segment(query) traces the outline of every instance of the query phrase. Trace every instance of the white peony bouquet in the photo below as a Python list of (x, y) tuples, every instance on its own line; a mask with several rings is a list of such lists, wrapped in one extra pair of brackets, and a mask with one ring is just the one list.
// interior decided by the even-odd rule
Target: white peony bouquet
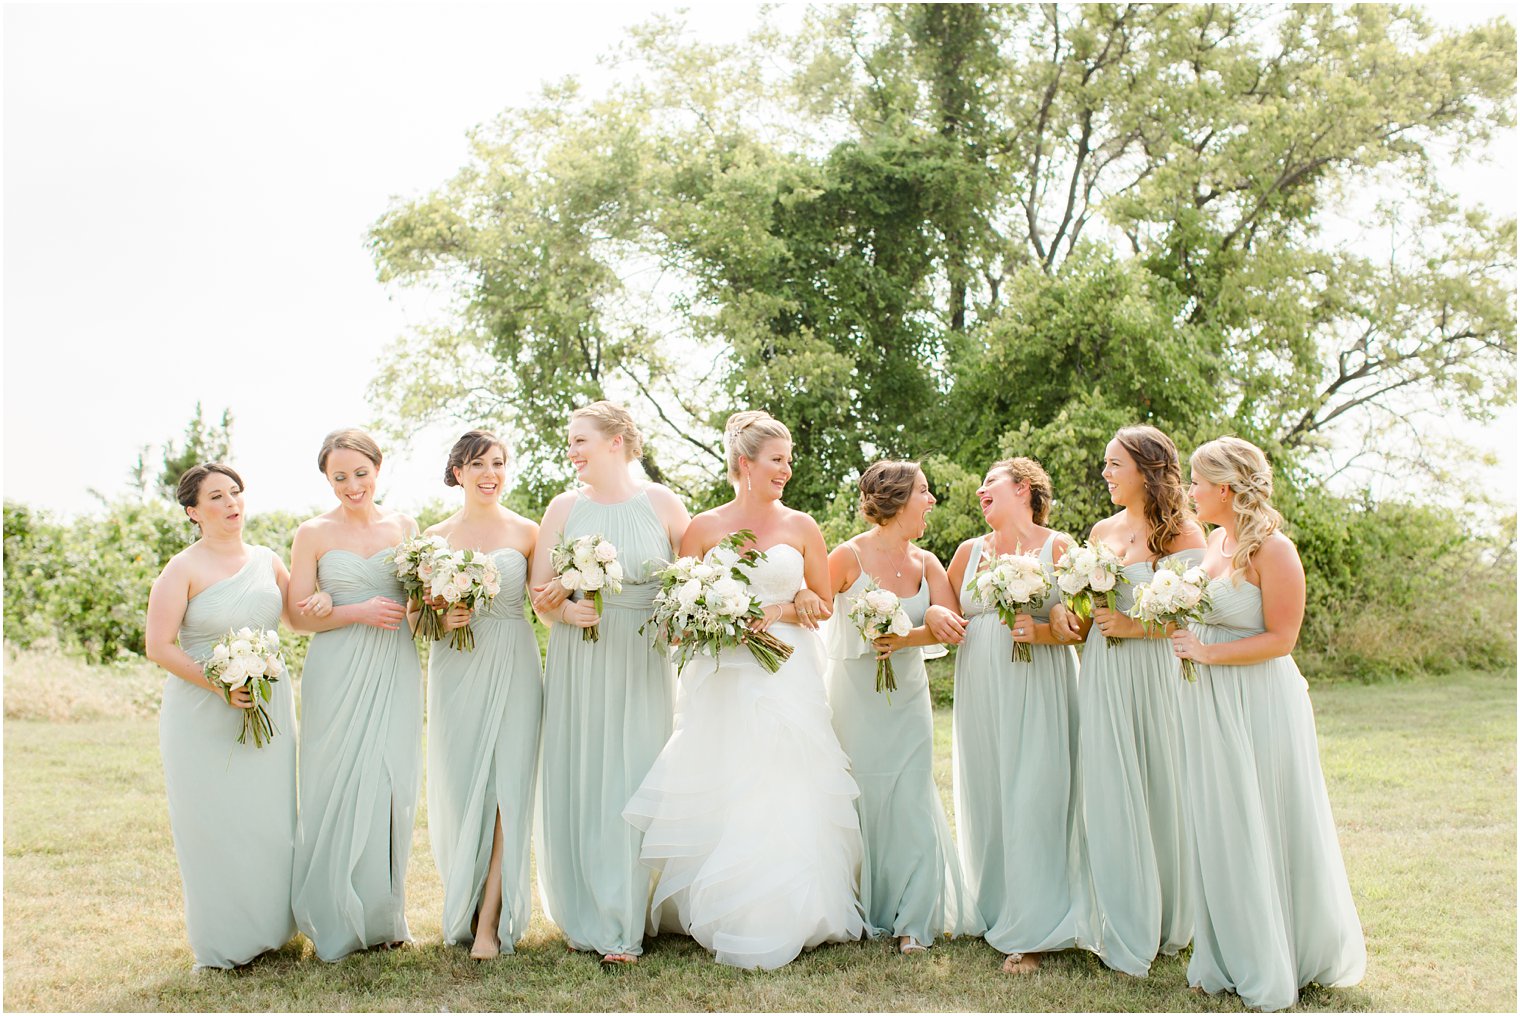
[[(974, 581), (973, 596), (982, 605), (995, 609), (1002, 621), (1012, 630), (1017, 613), (1030, 611), (1033, 605), (1043, 604), (1050, 591), (1051, 582), (1037, 554), (1004, 554), (988, 560)], [(1014, 662), (1031, 662), (1032, 655), (1029, 643), (1014, 640), (1012, 658)]]
[[(1186, 567), (1181, 561), (1170, 560), (1160, 564), (1150, 582), (1136, 586), (1134, 603), (1128, 614), (1149, 628), (1163, 628), (1169, 624), (1184, 626), (1191, 621), (1200, 619), (1212, 605), (1207, 588), (1211, 577), (1200, 566)], [(1185, 658), (1181, 660), (1183, 677), (1191, 683), (1197, 680), (1196, 663), (1191, 659)]]
[[(500, 578), (499, 571), (490, 555), (470, 549), (447, 552), (437, 559), (429, 587), (430, 594), (436, 598), (441, 597), (449, 607), (462, 603), (472, 610), (488, 604), (500, 591)], [(453, 630), (450, 644), (456, 649), (467, 651), (473, 650), (475, 642), (472, 627), (468, 624)]]
[[(901, 604), (898, 594), (879, 587), (874, 579), (869, 579), (864, 590), (851, 604), (847, 612), (847, 617), (868, 644), (888, 633), (899, 636), (906, 636), (912, 629), (911, 621)], [(897, 688), (890, 656), (877, 660), (875, 683), (875, 691), (889, 693)]]
[[(563, 540), (551, 550), (551, 565), (563, 588), (573, 593), (578, 591), (590, 596), (599, 616), (603, 609), (603, 591), (621, 593), (623, 574), (616, 547), (599, 534), (588, 534), (572, 540)], [(582, 640), (587, 641), (599, 641), (598, 624), (582, 629)]]
[(766, 556), (753, 548), (740, 554), (738, 547), (754, 539), (753, 533), (743, 530), (724, 539), (711, 553), (713, 561), (685, 556), (657, 573), (661, 584), (651, 616), (639, 631), (651, 630), (656, 646), (676, 649), (678, 673), (695, 654), (706, 653), (716, 657), (722, 648), (745, 645), (767, 671), (774, 674), (793, 651), (791, 646), (770, 633), (751, 630), (748, 621), (765, 617), (759, 599), (751, 593), (746, 571)]
[(440, 612), (432, 606), (430, 589), (441, 561), (452, 553), (447, 540), (440, 536), (418, 534), (401, 542), (392, 552), (397, 577), (410, 600), (410, 606), (418, 611), (418, 618), (413, 636), (429, 640), (439, 639), (444, 634)]
[[(1055, 581), (1062, 594), (1065, 605), (1082, 619), (1091, 619), (1093, 606), (1101, 595), (1108, 610), (1115, 610), (1115, 595), (1118, 584), (1127, 582), (1119, 555), (1106, 543), (1090, 540), (1080, 547), (1070, 549), (1054, 566)], [(1105, 636), (1109, 648), (1116, 647), (1122, 640)]]
[(230, 704), (232, 692), (247, 685), (253, 703), (252, 707), (243, 711), (243, 726), (237, 742), (245, 745), (251, 732), (256, 747), (261, 748), (270, 742), (276, 733), (266, 705), (272, 698), (272, 684), (279, 680), (285, 669), (279, 655), (280, 642), (278, 633), (273, 630), (258, 631), (244, 627), (226, 635), (213, 646), (210, 658), (203, 664), (203, 674), (220, 689)]

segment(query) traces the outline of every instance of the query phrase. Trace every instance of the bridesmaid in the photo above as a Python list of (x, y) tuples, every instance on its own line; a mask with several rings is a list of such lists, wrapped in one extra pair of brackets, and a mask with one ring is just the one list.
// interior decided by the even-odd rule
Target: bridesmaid
[[(658, 586), (652, 574), (672, 559), (690, 518), (675, 494), (659, 484), (637, 484), (628, 466), (642, 451), (642, 438), (628, 411), (612, 402), (600, 401), (572, 412), (568, 429), (568, 455), (581, 486), (554, 499), (544, 514), (531, 564), (535, 611), (551, 628), (544, 683), (543, 751), (537, 841), (539, 884), (545, 911), (574, 949), (600, 954), (605, 964), (629, 964), (641, 955), (653, 873), (639, 861), (642, 834), (622, 819), (622, 810), (651, 767), (672, 730), (674, 681), (672, 664), (639, 629), (649, 616)], [(549, 551), (560, 541), (590, 534), (598, 534), (616, 546), (624, 574), (621, 593), (604, 593), (601, 617), (588, 599), (569, 600), (553, 577)], [(599, 640), (584, 641), (580, 629), (599, 623)]]
[(443, 937), (446, 944), (471, 943), (471, 957), (482, 961), (512, 950), (527, 930), (530, 913), (529, 856), (543, 694), (542, 669), (535, 637), (523, 610), (526, 579), (539, 527), (499, 504), (508, 472), (505, 447), (495, 435), (475, 429), (458, 438), (449, 455), (443, 482), (463, 488), (464, 507), (427, 531), (446, 538), (452, 548), (488, 552), (499, 570), (501, 590), (491, 603), (473, 614), (462, 605), (446, 613), (443, 626), (448, 632), (470, 623), (476, 636), (473, 651), (461, 651), (440, 640), (431, 646), (428, 682), (428, 820), (433, 852), (444, 887)]
[[(985, 941), (1007, 955), (1002, 970), (1019, 975), (1037, 970), (1043, 953), (1075, 947), (1085, 878), (1080, 859), (1080, 826), (1076, 779), (1078, 667), (1071, 636), (1061, 637), (1047, 622), (1057, 591), (1032, 612), (1018, 614), (1011, 629), (971, 595), (976, 576), (993, 557), (1036, 549), (1048, 572), (1070, 547), (1070, 537), (1045, 527), (1052, 502), (1052, 484), (1044, 469), (1032, 459), (1020, 457), (997, 462), (990, 468), (976, 494), (991, 533), (961, 543), (948, 571), (960, 610), (969, 618), (955, 665), (954, 777), (960, 846), (968, 884), (987, 926)], [(1012, 641), (1031, 643), (1031, 662), (1012, 662)]]
[[(1178, 455), (1170, 439), (1152, 426), (1123, 427), (1106, 447), (1103, 474), (1112, 501), (1122, 510), (1095, 525), (1090, 538), (1107, 544), (1120, 556), (1128, 583), (1119, 585), (1117, 609), (1094, 608), (1092, 624), (1080, 627), (1060, 603), (1051, 608), (1052, 626), (1066, 638), (1086, 633), (1078, 698), (1080, 721), (1079, 788), (1091, 895), (1078, 931), (1080, 944), (1097, 953), (1107, 966), (1133, 976), (1145, 976), (1157, 952), (1172, 955), (1189, 943), (1194, 928), (1193, 897), (1188, 885), (1193, 847), (1182, 797), (1182, 755), (1179, 706), (1180, 669), (1164, 633), (1152, 633), (1124, 613), (1133, 603), (1133, 585), (1148, 582), (1162, 559), (1175, 556), (1190, 566), (1202, 560), (1204, 534), (1185, 507)], [(1122, 640), (1118, 647), (1109, 649), (1105, 636)]]
[[(924, 616), (932, 610), (947, 638), (959, 639), (950, 584), (937, 557), (911, 543), (922, 536), (935, 499), (917, 462), (878, 461), (860, 477), (861, 512), (875, 528), (839, 545), (828, 558), (835, 605), (826, 634), (829, 662), (825, 681), (835, 729), (861, 792), (856, 802), (865, 846), (860, 895), (872, 938), (892, 934), (903, 954), (925, 951), (941, 934), (979, 934), (985, 929), (964, 885), (942, 803), (933, 779), (933, 713), (922, 647), (940, 641)], [(846, 613), (870, 580), (898, 595), (914, 627), (906, 636), (886, 635), (868, 648)], [(877, 656), (891, 655), (897, 689), (889, 698), (874, 689)]]
[(232, 968), (285, 944), (296, 932), (289, 891), (296, 817), (296, 725), (290, 676), (275, 682), (269, 709), (277, 735), (263, 748), (236, 743), (251, 699), (247, 687), (233, 691), (231, 704), (205, 677), (202, 668), (216, 642), (236, 628), (279, 629), (288, 572), (275, 551), (243, 542), (243, 481), (233, 469), (218, 462), (190, 467), (178, 480), (177, 499), (201, 532), (198, 540), (169, 561), (150, 592), (146, 631), (146, 656), (171, 674), (164, 687), (159, 729), (170, 820), (184, 887), (186, 924), (196, 968)]
[(1347, 986), (1361, 981), (1365, 966), (1365, 942), (1348, 885), (1318, 755), (1314, 719), (1306, 684), (1291, 656), (1304, 613), (1305, 576), (1294, 544), (1281, 532), (1282, 518), (1272, 504), (1271, 466), (1256, 445), (1227, 436), (1205, 444), (1193, 453), (1191, 493), (1200, 520), (1218, 527), (1210, 535), (1203, 566), (1211, 575), (1212, 608), (1203, 622), (1171, 636), (1175, 656), (1198, 661), (1198, 682), (1180, 685), (1187, 799), (1193, 817), (1196, 854), (1192, 874), (1198, 914), (1188, 981), (1211, 994), (1230, 989), (1249, 1007), (1271, 1012), (1293, 1006), (1303, 985)]
[(293, 896), (296, 921), (323, 961), (333, 962), (355, 951), (378, 946), (393, 947), (411, 941), (404, 914), (405, 881), (421, 779), (422, 689), (417, 651), (409, 632), (403, 629), (405, 593), (397, 580), (389, 551), (418, 530), (413, 519), (378, 506), (374, 500), (382, 454), (372, 439), (362, 431), (342, 428), (325, 436), (317, 461), (340, 503), (336, 509), (302, 523), (294, 536), (287, 602), (298, 625), (313, 631), (303, 676), (303, 719), (300, 752), (300, 820), (298, 824)]

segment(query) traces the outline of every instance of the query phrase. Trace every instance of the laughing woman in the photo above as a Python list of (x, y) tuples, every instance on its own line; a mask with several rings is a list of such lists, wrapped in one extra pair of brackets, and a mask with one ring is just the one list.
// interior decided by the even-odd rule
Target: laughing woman
[(323, 441), (317, 462), (339, 502), (338, 508), (302, 523), (294, 536), (287, 604), (299, 627), (314, 631), (303, 672), (303, 710), (300, 753), (300, 805), (293, 896), (297, 922), (324, 961), (333, 962), (357, 950), (411, 941), (404, 913), (405, 882), (421, 780), (422, 690), (417, 650), (405, 625), (404, 594), (388, 551), (417, 530), (414, 520), (374, 503), (382, 454), (368, 434), (349, 428), (332, 432)]
[[(980, 934), (984, 927), (963, 883), (960, 864), (933, 776), (933, 714), (922, 648), (940, 640), (924, 619), (929, 610), (949, 618), (953, 613), (954, 597), (940, 561), (911, 542), (923, 536), (928, 512), (936, 502), (917, 462), (880, 461), (870, 466), (860, 478), (861, 512), (874, 527), (839, 546), (829, 556), (829, 578), (835, 606), (825, 634), (829, 658), (825, 682), (836, 731), (861, 792), (856, 802), (865, 850), (861, 878), (861, 898), (872, 937), (893, 935), (902, 953), (921, 952), (942, 935)], [(898, 595), (913, 627), (905, 636), (887, 634), (868, 647), (847, 615), (853, 601), (864, 593), (869, 581)], [(875, 690), (876, 657), (890, 652), (897, 688), (889, 697)]]
[[(190, 468), (179, 478), (177, 499), (200, 532), (199, 540), (170, 560), (150, 592), (146, 634), (147, 657), (171, 673), (164, 687), (159, 727), (170, 820), (184, 886), (186, 927), (197, 968), (231, 968), (285, 944), (295, 933), (289, 890), (295, 829), (296, 733), (291, 680), (276, 681), (269, 709), (277, 735), (266, 747), (237, 743), (245, 710), (253, 705), (247, 685), (226, 697), (206, 679), (202, 668), (215, 644), (231, 630), (246, 627), (272, 631), (280, 626), (287, 570), (275, 551), (243, 543), (243, 482), (231, 467), (212, 462)], [(235, 876), (228, 864), (236, 857)]]
[(1212, 533), (1202, 567), (1211, 574), (1212, 606), (1202, 622), (1172, 635), (1175, 656), (1198, 662), (1198, 683), (1181, 688), (1188, 799), (1194, 819), (1197, 924), (1188, 980), (1209, 993), (1234, 990), (1247, 1006), (1270, 1012), (1289, 1007), (1308, 982), (1341, 987), (1359, 982), (1365, 969), (1365, 943), (1348, 885), (1321, 768), (1307, 686), (1291, 656), (1304, 612), (1305, 582), (1296, 547), (1280, 530), (1282, 519), (1271, 503), (1272, 474), (1263, 452), (1244, 440), (1228, 437), (1205, 443), (1192, 455), (1192, 494), (1200, 520), (1220, 527)]
[[(671, 560), (689, 521), (688, 514), (675, 495), (662, 485), (636, 483), (628, 467), (641, 451), (642, 439), (630, 415), (620, 406), (602, 400), (572, 413), (568, 430), (568, 455), (582, 486), (555, 498), (546, 510), (533, 556), (534, 609), (551, 628), (545, 671), (542, 768), (537, 850), (540, 891), (546, 913), (574, 949), (599, 954), (605, 964), (632, 964), (641, 953), (653, 877), (639, 860), (641, 835), (622, 819), (622, 809), (649, 770), (672, 730), (674, 675), (671, 663), (639, 630), (650, 615), (658, 585), (653, 573)], [(605, 592), (600, 616), (590, 599), (568, 600), (554, 578), (549, 553), (561, 540), (597, 534), (615, 545), (624, 577), (620, 593)], [(582, 628), (598, 625), (599, 639), (583, 640)]]
[[(1182, 752), (1179, 709), (1180, 667), (1163, 632), (1151, 632), (1122, 612), (1132, 606), (1134, 585), (1149, 582), (1161, 561), (1174, 557), (1191, 566), (1203, 558), (1204, 535), (1186, 508), (1177, 451), (1169, 438), (1151, 426), (1121, 428), (1105, 450), (1103, 474), (1111, 500), (1122, 510), (1094, 525), (1090, 539), (1107, 544), (1120, 558), (1127, 583), (1119, 585), (1116, 611), (1095, 606), (1083, 653), (1078, 702), (1080, 717), (1080, 794), (1090, 896), (1079, 930), (1082, 945), (1097, 953), (1107, 966), (1133, 976), (1145, 976), (1157, 953), (1173, 955), (1191, 940), (1194, 921), (1193, 895), (1189, 885), (1192, 843), (1182, 796)], [(1071, 614), (1058, 604), (1052, 608), (1052, 627), (1067, 637), (1080, 633)], [(1108, 647), (1107, 638), (1121, 640), (1115, 648)]]
[[(1036, 970), (1044, 953), (1074, 947), (1084, 890), (1076, 778), (1078, 675), (1072, 637), (1059, 639), (1048, 624), (1048, 609), (1058, 593), (1027, 613), (1018, 613), (1012, 628), (971, 595), (978, 572), (999, 555), (1036, 551), (1047, 570), (1069, 549), (1070, 538), (1046, 527), (1053, 489), (1045, 470), (1032, 459), (1022, 457), (996, 462), (976, 493), (990, 532), (960, 545), (949, 568), (949, 579), (968, 622), (955, 665), (954, 782), (960, 845), (968, 886), (987, 926), (985, 941), (1007, 955), (1002, 970), (1018, 975)], [(1014, 640), (1031, 644), (1030, 662), (1012, 661)]]
[(428, 797), (430, 838), (444, 888), (443, 938), (447, 944), (471, 943), (471, 957), (482, 961), (512, 950), (526, 931), (530, 914), (529, 854), (543, 692), (542, 673), (536, 641), (523, 609), (526, 581), (539, 527), (500, 504), (508, 467), (504, 444), (490, 433), (473, 429), (455, 442), (446, 465), (444, 482), (463, 489), (465, 506), (427, 532), (444, 537), (452, 548), (489, 554), (500, 574), (500, 594), (473, 614), (463, 605), (445, 614), (444, 629), (451, 631), (469, 623), (476, 636), (473, 650), (464, 651), (443, 640), (432, 644), (428, 688)]

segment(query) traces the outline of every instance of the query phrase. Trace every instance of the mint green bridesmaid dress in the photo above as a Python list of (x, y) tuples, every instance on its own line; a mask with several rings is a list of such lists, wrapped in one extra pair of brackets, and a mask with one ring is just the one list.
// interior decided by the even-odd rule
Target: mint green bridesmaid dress
[[(859, 890), (870, 936), (909, 936), (919, 944), (930, 945), (941, 935), (979, 935), (985, 927), (966, 889), (942, 802), (933, 779), (933, 712), (922, 648), (898, 649), (892, 657), (896, 690), (888, 696), (875, 691), (876, 655), (846, 616), (852, 601), (863, 593), (869, 577), (863, 571), (849, 589), (835, 596), (834, 611), (824, 631), (828, 660), (825, 683), (835, 731), (851, 763), (851, 772), (861, 791), (855, 802), (865, 845)], [(914, 595), (901, 600), (913, 626), (921, 625), (930, 600), (926, 578)]]
[(510, 952), (527, 930), (531, 910), (530, 848), (543, 697), (543, 679), (536, 639), (523, 609), (527, 562), (519, 551), (505, 547), (490, 554), (500, 573), (501, 591), (486, 608), (477, 610), (472, 621), (476, 647), (469, 652), (452, 648), (447, 639), (432, 644), (428, 685), (428, 828), (435, 860), (444, 886), (443, 939), (448, 944), (471, 944), (475, 936), (470, 927), (478, 910), (490, 860), (496, 817), (500, 813), (503, 837), (501, 865), (502, 906), (497, 929), (502, 951)]
[[(1199, 681), (1180, 686), (1187, 796), (1196, 844), (1193, 877), (1197, 912), (1194, 947), (1188, 970), (1189, 983), (1211, 993), (1232, 990), (1250, 1007), (1273, 1012), (1295, 1004), (1299, 989), (1312, 981), (1328, 987), (1351, 985), (1362, 980), (1366, 958), (1363, 934), (1349, 888), (1319, 759), (1315, 723), (1306, 683), (1290, 655), (1246, 665), (1198, 665)], [(1265, 630), (1260, 588), (1243, 579), (1216, 578), (1211, 584), (1212, 609), (1192, 630), (1207, 645), (1258, 635)]]
[[(186, 925), (196, 967), (228, 968), (247, 963), (263, 952), (281, 947), (296, 933), (289, 892), (296, 821), (296, 727), (292, 682), (288, 673), (273, 685), (273, 697), (268, 706), (277, 734), (264, 748), (237, 743), (244, 718), (219, 695), (172, 675), (165, 681), (160, 718), (160, 737), (170, 821), (184, 887)], [(213, 645), (230, 631), (244, 627), (279, 630), (282, 604), (273, 568), (276, 553), (264, 547), (251, 547), (248, 563), (234, 575), (211, 585), (189, 600), (179, 634), (180, 646), (200, 664), (208, 660)]]
[[(1012, 660), (1012, 636), (995, 611), (975, 601), (972, 584), (986, 551), (984, 538), (973, 544), (960, 594), (962, 614), (968, 618), (968, 630), (955, 658), (954, 779), (959, 840), (968, 886), (987, 925), (985, 941), (1006, 954), (1042, 953), (1075, 947), (1087, 878), (1082, 859), (1076, 776), (1078, 669), (1074, 648), (1034, 643), (1029, 664)], [(1029, 613), (1043, 623), (1060, 594), (1054, 589), (1046, 602)], [(1039, 550), (1042, 564), (1051, 569), (1056, 533)]]
[(542, 764), (536, 837), (540, 892), (545, 911), (575, 950), (641, 955), (654, 873), (639, 861), (642, 833), (622, 818), (623, 809), (654, 763), (672, 730), (674, 686), (673, 664), (638, 630), (649, 617), (658, 585), (652, 574), (675, 557), (669, 538), (644, 491), (623, 502), (604, 506), (579, 493), (565, 522), (564, 539), (598, 533), (616, 546), (625, 576), (620, 594), (605, 594), (598, 642), (583, 641), (582, 628), (556, 623), (551, 631), (546, 660)]
[[(1190, 882), (1193, 843), (1183, 798), (1182, 740), (1179, 697), (1184, 681), (1169, 638), (1126, 638), (1112, 649), (1095, 623), (1085, 643), (1078, 697), (1080, 724), (1079, 782), (1085, 848), (1090, 878), (1086, 912), (1079, 926), (1079, 944), (1096, 953), (1110, 967), (1133, 976), (1145, 976), (1158, 952), (1171, 956), (1188, 944), (1193, 932), (1194, 896)], [(1133, 562), (1123, 569), (1130, 583), (1118, 586), (1117, 606), (1124, 611), (1132, 606), (1134, 585), (1147, 583), (1156, 571), (1150, 562)], [(1189, 566), (1202, 562), (1202, 548), (1181, 551), (1173, 557)]]
[[(405, 624), (394, 631), (356, 623), (312, 636), (302, 678), (303, 707), (300, 752), (300, 801), (293, 897), (297, 923), (323, 961), (334, 962), (353, 952), (378, 945), (411, 940), (404, 913), (405, 883), (421, 780), (422, 710), (421, 672), (415, 644)], [(331, 595), (335, 606), (351, 605), (382, 595), (404, 604), (406, 596), (394, 574), (390, 547), (366, 558), (343, 549), (326, 551), (316, 563), (320, 588)]]

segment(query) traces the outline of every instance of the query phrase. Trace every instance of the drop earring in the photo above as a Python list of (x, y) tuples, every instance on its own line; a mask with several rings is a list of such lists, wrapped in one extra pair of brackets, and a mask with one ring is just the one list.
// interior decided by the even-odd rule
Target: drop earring
[(750, 474), (746, 473), (746, 492), (752, 492), (752, 482)]

